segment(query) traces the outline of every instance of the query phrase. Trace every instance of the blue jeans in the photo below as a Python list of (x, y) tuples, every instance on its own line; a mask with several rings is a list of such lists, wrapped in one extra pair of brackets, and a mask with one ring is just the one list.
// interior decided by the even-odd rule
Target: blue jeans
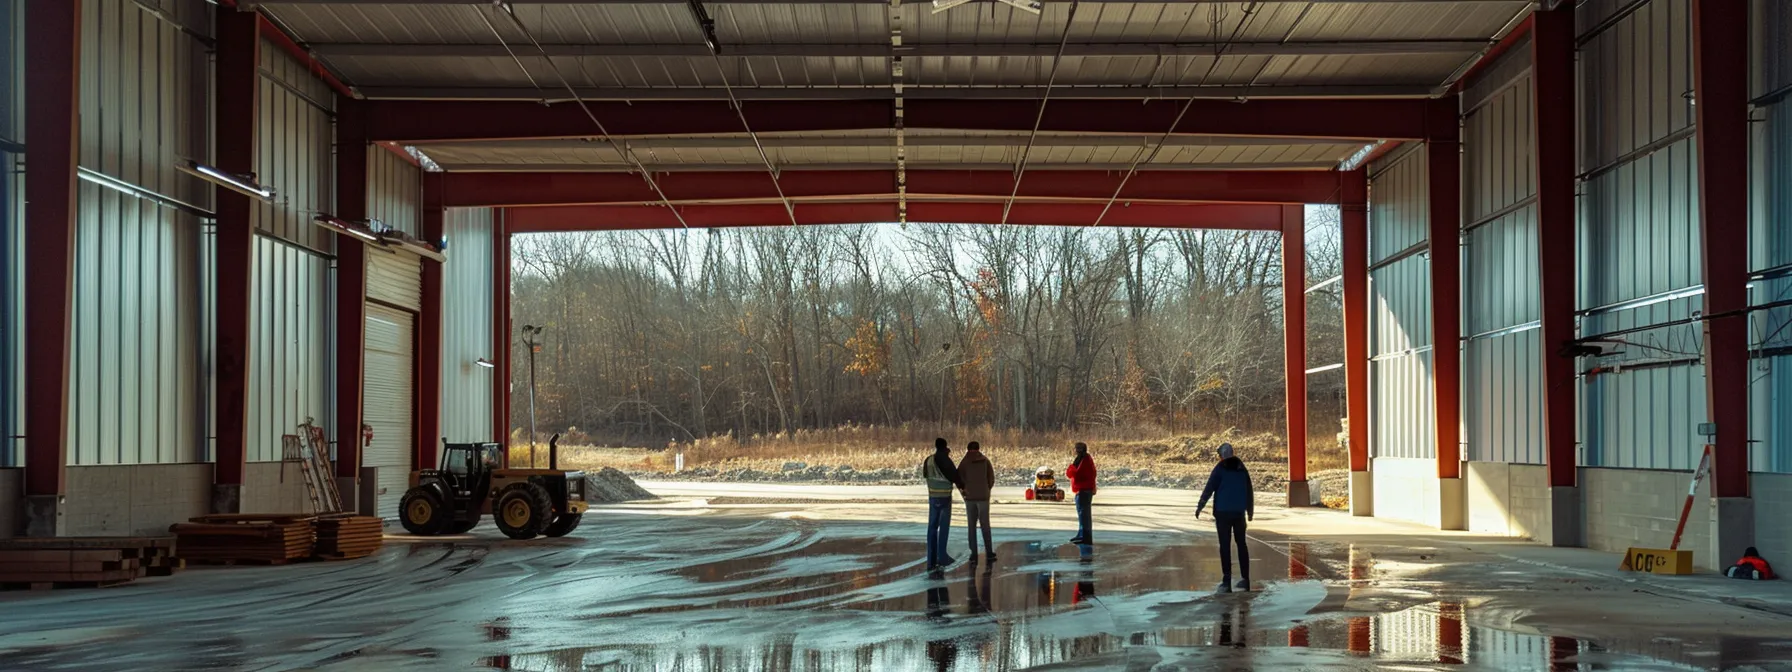
[(929, 565), (946, 565), (952, 562), (946, 551), (951, 519), (952, 498), (948, 497), (929, 497), (929, 510), (927, 536), (927, 561)]
[(1075, 494), (1075, 503), (1079, 524), (1079, 530), (1077, 538), (1086, 541), (1091, 541), (1091, 518), (1092, 492), (1084, 491)]

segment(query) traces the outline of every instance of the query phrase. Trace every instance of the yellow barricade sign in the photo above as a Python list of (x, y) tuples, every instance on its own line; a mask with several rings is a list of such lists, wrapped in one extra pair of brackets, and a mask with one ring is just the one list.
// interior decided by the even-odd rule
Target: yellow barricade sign
[(1631, 547), (1626, 552), (1620, 568), (1624, 570), (1674, 575), (1686, 575), (1693, 573), (1692, 550), (1682, 550), (1652, 549)]

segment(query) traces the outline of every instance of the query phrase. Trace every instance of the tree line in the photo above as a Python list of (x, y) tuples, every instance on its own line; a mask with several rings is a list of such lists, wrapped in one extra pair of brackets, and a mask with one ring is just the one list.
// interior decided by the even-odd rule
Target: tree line
[[(656, 445), (727, 433), (740, 438), (851, 424), (897, 425), (912, 420), (1035, 430), (1134, 425), (1176, 432), (1229, 427), (1279, 431), (1283, 424), (1281, 241), (1277, 233), (1210, 230), (889, 224), (879, 225), (517, 235), (513, 245), (513, 324), (542, 326), (535, 365), (537, 418), (541, 431), (573, 429), (599, 442)], [(1307, 294), (1309, 367), (1342, 361), (1337, 283)], [(1338, 273), (1337, 210), (1313, 207), (1308, 220), (1308, 285)], [(1341, 370), (1309, 377), (1314, 434), (1334, 433), (1343, 395)], [(513, 356), (513, 428), (528, 427), (529, 355), (520, 335)]]

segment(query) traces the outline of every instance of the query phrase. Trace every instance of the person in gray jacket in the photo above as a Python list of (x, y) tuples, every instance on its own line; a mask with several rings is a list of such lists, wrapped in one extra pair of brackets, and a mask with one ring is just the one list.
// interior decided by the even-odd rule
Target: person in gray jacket
[[(1214, 517), (1218, 537), (1223, 578), (1218, 587), (1218, 592), (1230, 592), (1234, 589), (1250, 591), (1250, 563), (1246, 533), (1248, 520), (1254, 519), (1254, 490), (1250, 474), (1229, 443), (1223, 443), (1217, 450), (1220, 460), (1211, 473), (1197, 507), (1196, 516), (1197, 520), (1211, 497), (1214, 503)], [(1231, 583), (1232, 571), (1231, 544), (1236, 541), (1241, 579), (1235, 586)]]

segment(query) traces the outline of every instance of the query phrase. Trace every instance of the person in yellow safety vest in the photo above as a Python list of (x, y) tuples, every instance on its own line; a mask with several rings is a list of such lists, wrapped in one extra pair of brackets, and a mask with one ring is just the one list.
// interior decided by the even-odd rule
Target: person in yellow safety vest
[(946, 546), (949, 535), (953, 493), (960, 474), (950, 456), (949, 446), (944, 438), (936, 438), (934, 453), (926, 458), (920, 466), (919, 473), (927, 485), (929, 497), (929, 510), (927, 535), (927, 559), (928, 569), (937, 569), (953, 564), (954, 559), (947, 555)]

